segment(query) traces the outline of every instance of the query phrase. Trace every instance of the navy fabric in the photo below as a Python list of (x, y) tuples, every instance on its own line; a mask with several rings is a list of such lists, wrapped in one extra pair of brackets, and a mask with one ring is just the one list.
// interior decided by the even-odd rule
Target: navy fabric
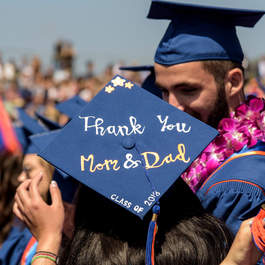
[[(57, 183), (61, 191), (62, 195), (62, 197), (65, 202), (72, 203), (78, 185), (76, 181), (71, 177), (58, 168), (55, 168), (53, 175), (53, 181), (54, 179)], [(39, 134), (37, 134), (30, 136), (30, 140), (37, 150), (36, 154), (37, 153), (39, 152), (51, 143), (55, 137), (59, 134), (61, 130), (59, 129)]]
[(265, 11), (255, 10), (246, 10), (207, 6), (196, 5), (183, 3), (178, 3), (174, 1), (153, 0), (149, 11), (148, 18), (161, 19), (167, 19), (171, 20), (165, 34), (160, 42), (155, 55), (155, 62), (164, 65), (171, 65), (194, 61), (209, 60), (229, 60), (241, 63), (244, 57), (242, 49), (236, 33), (236, 26), (253, 27), (263, 15)]
[(20, 108), (18, 108), (18, 117), (22, 124), (25, 129), (32, 134), (41, 133), (44, 131), (47, 131), (47, 129), (38, 122), (39, 121), (35, 119), (28, 115), (24, 109)]
[(234, 154), (232, 157), (233, 159), (222, 167), (206, 181), (202, 187), (198, 190), (197, 194), (204, 208), (212, 213), (217, 217), (225, 221), (228, 226), (235, 235), (242, 221), (246, 219), (254, 216), (258, 213), (261, 204), (265, 202), (265, 180), (264, 176), (265, 154), (261, 155), (257, 154), (238, 157), (239, 154), (256, 151), (265, 151), (265, 143), (260, 143), (257, 145), (250, 149), (244, 149), (244, 151), (238, 154)]
[(82, 111), (67, 124), (55, 138), (39, 155), (55, 166), (89, 187), (109, 199), (141, 218), (148, 212), (159, 198), (163, 195), (182, 173), (217, 134), (216, 130), (172, 106), (126, 79), (120, 76), (115, 76), (85, 107)]
[(160, 89), (155, 85), (155, 77), (154, 66), (150, 65), (144, 65), (140, 66), (123, 66), (118, 69), (125, 71), (141, 72), (145, 71), (149, 72), (149, 74), (142, 83), (141, 86), (141, 87), (160, 98), (162, 98), (162, 93)]
[(56, 169), (55, 170), (53, 176), (53, 180), (55, 180), (56, 181), (61, 192), (63, 201), (67, 202), (68, 203), (72, 203), (79, 183), (74, 179), (71, 177), (67, 175), (67, 177), (63, 176), (62, 175), (60, 170)]
[(70, 118), (72, 118), (81, 111), (81, 109), (89, 102), (87, 102), (80, 97), (80, 96), (77, 95), (69, 99), (56, 104), (56, 109), (60, 111), (61, 113), (65, 114)]
[(135, 71), (133, 72), (147, 71), (151, 72), (154, 71), (154, 66), (152, 65), (140, 65), (136, 66), (123, 66), (119, 67), (120, 70), (125, 71)]
[(47, 129), (52, 130), (60, 129), (62, 127), (59, 124), (49, 119), (45, 116), (42, 114), (38, 112), (35, 112), (36, 117), (42, 122)]
[(28, 137), (29, 133), (22, 127), (24, 126), (18, 125), (14, 125), (14, 130), (16, 134), (18, 140), (22, 148), (23, 153), (25, 154), (27, 149), (29, 145), (29, 142)]
[[(38, 153), (51, 143), (54, 138), (59, 134), (61, 130), (59, 129), (51, 131), (50, 131), (38, 134), (31, 135), (29, 138), (36, 151), (35, 153)], [(60, 171), (57, 173), (61, 175), (60, 176), (64, 178), (68, 178), (69, 176), (65, 173), (62, 171), (58, 169), (54, 169), (57, 171)]]
[(19, 124), (18, 124), (14, 126), (17, 138), (21, 145), (23, 149), (23, 153), (26, 154), (30, 154), (37, 153), (37, 149), (35, 145), (31, 143), (31, 141), (29, 138), (31, 135), (41, 133), (47, 131), (48, 131), (48, 129), (41, 125), (38, 121), (27, 114), (24, 109), (20, 108), (17, 108), (18, 112)]
[(22, 229), (18, 227), (14, 226), (10, 232), (7, 239), (5, 241), (0, 249), (0, 265), (16, 265), (20, 264), (20, 261), (22, 257), (24, 251), (28, 243), (32, 236), (30, 232), (27, 228)]

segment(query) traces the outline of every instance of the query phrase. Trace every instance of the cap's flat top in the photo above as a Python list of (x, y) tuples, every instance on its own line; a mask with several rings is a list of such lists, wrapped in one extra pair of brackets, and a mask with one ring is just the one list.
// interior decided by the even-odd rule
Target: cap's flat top
[(81, 111), (82, 107), (83, 107), (89, 102), (87, 102), (81, 98), (81, 97), (77, 95), (65, 101), (61, 102), (57, 104), (56, 105), (56, 109), (60, 111), (61, 113), (66, 114), (69, 118), (73, 118), (75, 114), (76, 114)]
[(55, 166), (102, 195), (128, 210), (141, 218), (147, 213), (154, 204), (170, 187), (183, 172), (217, 134), (216, 130), (172, 106), (126, 79), (120, 76), (116, 76), (89, 102), (81, 112), (68, 123), (48, 146), (39, 155)]
[(264, 14), (265, 12), (264, 10), (256, 10), (242, 9), (230, 8), (211, 6), (190, 4), (188, 3), (179, 3), (175, 1), (153, 0), (147, 17), (155, 19), (168, 19), (172, 20), (179, 16), (184, 14), (188, 19), (195, 15), (201, 16), (205, 18), (211, 19), (214, 21), (219, 20), (220, 23), (228, 23), (235, 26), (253, 27)]

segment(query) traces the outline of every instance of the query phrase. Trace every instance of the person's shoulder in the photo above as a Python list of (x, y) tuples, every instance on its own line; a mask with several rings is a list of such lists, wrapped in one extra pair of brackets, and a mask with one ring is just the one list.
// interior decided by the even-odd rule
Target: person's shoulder
[(9, 264), (10, 265), (14, 264), (18, 264), (20, 260), (24, 250), (28, 242), (32, 236), (30, 232), (26, 227), (22, 228), (18, 226), (13, 226), (7, 238), (0, 249), (0, 264), (5, 265)]
[(262, 192), (265, 187), (265, 180), (264, 175), (265, 169), (264, 165), (265, 161), (265, 144), (263, 143), (250, 149), (247, 149), (243, 152), (241, 152), (230, 157), (219, 166), (215, 171), (203, 184), (197, 193), (202, 193), (206, 194), (213, 190), (219, 189), (225, 190), (233, 188), (233, 190), (247, 191), (244, 189), (249, 188)]

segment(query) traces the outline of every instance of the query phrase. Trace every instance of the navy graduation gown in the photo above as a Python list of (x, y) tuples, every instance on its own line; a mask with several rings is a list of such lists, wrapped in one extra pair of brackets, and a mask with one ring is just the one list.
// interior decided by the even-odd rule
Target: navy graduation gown
[(217, 217), (223, 220), (235, 235), (242, 221), (254, 216), (258, 213), (261, 204), (265, 203), (265, 143), (259, 143), (251, 149), (244, 148), (241, 152), (234, 154), (230, 157), (210, 176), (208, 178), (197, 192), (197, 194), (202, 203), (203, 207)]

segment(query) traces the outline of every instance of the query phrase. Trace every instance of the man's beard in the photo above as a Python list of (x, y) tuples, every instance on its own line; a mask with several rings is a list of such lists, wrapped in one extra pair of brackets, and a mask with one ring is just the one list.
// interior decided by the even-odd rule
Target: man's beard
[[(227, 102), (224, 88), (220, 87), (219, 89), (218, 87), (218, 92), (216, 100), (214, 106), (214, 108), (210, 114), (206, 122), (205, 123), (215, 128), (217, 128), (220, 121), (222, 119), (226, 117), (228, 117), (229, 113), (228, 103)], [(199, 112), (193, 111), (194, 112), (189, 112), (190, 115), (202, 121), (202, 118)]]
[(214, 105), (214, 109), (213, 110), (210, 114), (207, 121), (207, 124), (215, 128), (217, 128), (219, 123), (221, 120), (222, 119), (229, 116), (229, 110), (225, 92), (225, 90), (223, 87), (219, 87), (218, 89), (218, 93), (216, 101)]

